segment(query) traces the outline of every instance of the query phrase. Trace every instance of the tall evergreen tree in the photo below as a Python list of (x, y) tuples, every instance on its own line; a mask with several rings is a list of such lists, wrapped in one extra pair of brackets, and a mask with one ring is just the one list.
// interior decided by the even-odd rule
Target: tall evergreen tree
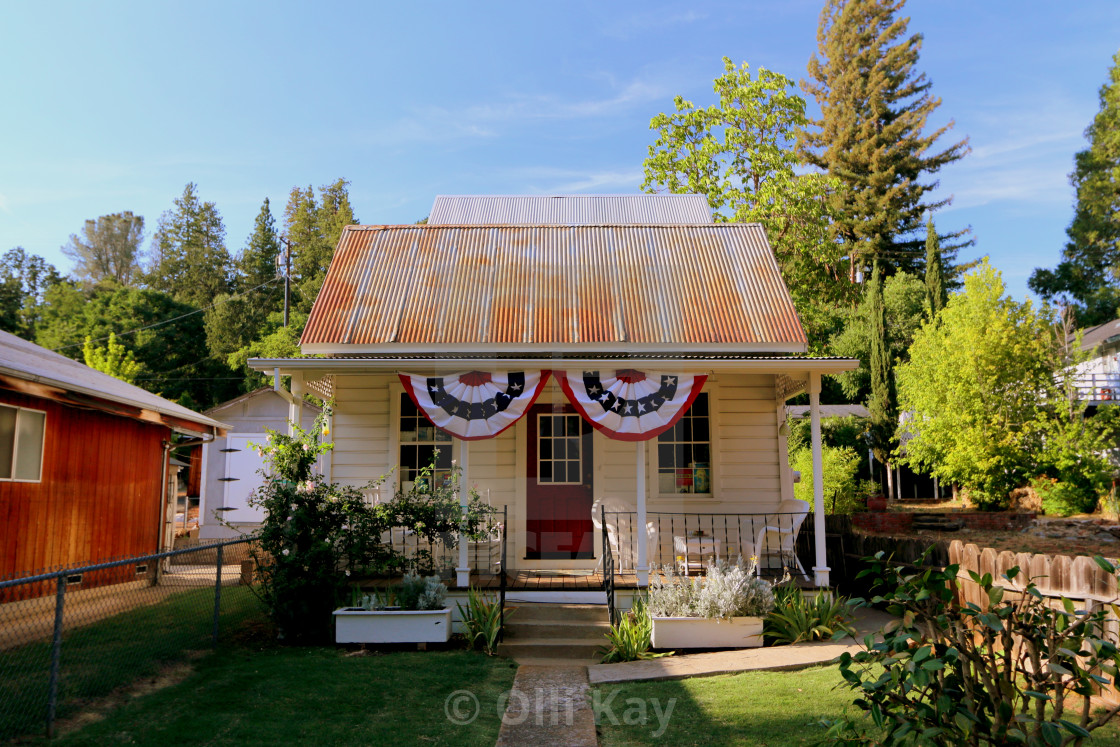
[(1054, 270), (1038, 269), (1031, 275), (1029, 287), (1045, 299), (1060, 297), (1073, 303), (1080, 325), (1093, 326), (1116, 318), (1120, 304), (1120, 52), (1116, 52), (1106, 83), (1099, 89), (1100, 109), (1085, 133), (1090, 147), (1076, 154), (1074, 171), (1069, 175), (1076, 192), (1075, 216), (1067, 231), (1069, 240), (1062, 254), (1062, 260)]
[(890, 463), (890, 453), (897, 424), (897, 411), (892, 359), (885, 314), (879, 265), (875, 262), (871, 280), (866, 289), (868, 295), (870, 330), (870, 370), (871, 388), (868, 404), (872, 435), (872, 445), (876, 458), (885, 463)]
[(232, 260), (224, 243), (225, 229), (215, 203), (199, 201), (196, 184), (188, 182), (182, 195), (174, 200), (174, 208), (163, 213), (153, 240), (151, 263), (147, 277), (148, 287), (170, 295), (177, 301), (201, 308), (209, 305), (218, 294), (229, 292)]
[(78, 279), (96, 283), (111, 281), (121, 285), (130, 285), (139, 274), (139, 261), (145, 220), (129, 211), (124, 212), (101, 216), (95, 220), (86, 220), (81, 235), (72, 234), (67, 245), (62, 247), (62, 252), (76, 263), (72, 274)]
[(253, 233), (249, 237), (245, 247), (236, 261), (236, 275), (235, 290), (240, 292), (260, 285), (276, 278), (278, 273), (276, 262), (281, 250), (281, 246), (274, 218), (271, 212), (269, 199), (265, 198), (254, 223)]
[(801, 133), (800, 147), (805, 160), (841, 181), (844, 187), (831, 194), (834, 236), (846, 245), (850, 261), (849, 272), (852, 280), (875, 259), (883, 259), (885, 271), (895, 265), (911, 269), (920, 253), (920, 240), (915, 239), (924, 212), (946, 205), (950, 200), (924, 201), (938, 183), (928, 177), (968, 153), (967, 138), (937, 152), (934, 144), (953, 124), (925, 133), (928, 116), (940, 105), (940, 99), (931, 96), (925, 74), (916, 71), (922, 39), (921, 34), (907, 35), (908, 18), (896, 17), (905, 0), (828, 0), (820, 15), (817, 52), (807, 65), (810, 80), (801, 82), (803, 90), (815, 97), (822, 115)]
[(941, 255), (940, 241), (931, 218), (927, 220), (926, 257), (925, 282), (927, 304), (929, 308), (930, 317), (935, 318), (948, 301), (948, 294)]
[(0, 255), (0, 329), (11, 332), (29, 340), (34, 338), (44, 310), (46, 294), (50, 288), (63, 281), (55, 267), (39, 256), (29, 254), (21, 247), (16, 247)]
[(358, 223), (349, 201), (347, 180), (340, 178), (334, 183), (320, 187), (318, 201), (311, 185), (305, 191), (297, 187), (292, 190), (284, 213), (286, 234), (292, 244), (293, 258), (293, 274), (297, 280), (294, 307), (305, 313), (309, 311), (321, 287), (344, 226)]

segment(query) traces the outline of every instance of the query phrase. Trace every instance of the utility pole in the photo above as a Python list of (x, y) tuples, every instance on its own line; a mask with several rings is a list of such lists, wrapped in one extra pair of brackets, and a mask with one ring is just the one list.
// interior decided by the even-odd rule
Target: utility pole
[[(290, 296), (290, 284), (291, 242), (286, 236), (280, 236), (279, 240), (285, 246), (282, 254), (283, 264), (284, 290), (284, 307), (283, 326), (286, 328), (289, 324)], [(281, 257), (277, 257), (277, 265), (280, 265)]]

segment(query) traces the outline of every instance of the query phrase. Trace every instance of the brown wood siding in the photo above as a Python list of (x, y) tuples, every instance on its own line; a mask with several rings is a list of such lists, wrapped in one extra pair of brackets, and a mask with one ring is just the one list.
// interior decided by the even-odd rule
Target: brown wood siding
[[(85, 410), (34, 397), (0, 389), (0, 403), (47, 411), (41, 483), (0, 481), (0, 579), (158, 551), (163, 450), (162, 441), (171, 435), (168, 428), (91, 410)], [(135, 579), (135, 568), (128, 566), (83, 577), (81, 588), (108, 582)], [(0, 601), (26, 597), (30, 589), (0, 594)]]
[(200, 491), (202, 467), (202, 446), (195, 446), (189, 450), (190, 457), (189, 462), (187, 485), (187, 496), (196, 497), (200, 496)]

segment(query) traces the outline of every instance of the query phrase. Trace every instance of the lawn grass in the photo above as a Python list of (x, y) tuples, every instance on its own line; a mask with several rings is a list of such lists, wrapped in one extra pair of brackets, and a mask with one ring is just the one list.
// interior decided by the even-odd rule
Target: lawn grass
[[(494, 745), (500, 727), (499, 696), (511, 687), (516, 668), (510, 661), (463, 650), (351, 655), (341, 648), (276, 648), (254, 651), (244, 648), (226, 648), (197, 662), (195, 673), (182, 682), (128, 704), (105, 719), (56, 741), (67, 747), (124, 743), (142, 745), (265, 745), (288, 744), (339, 745)], [(479, 717), (462, 726), (452, 722), (445, 713), (445, 701), (457, 690), (470, 690), (479, 701)]]
[[(826, 734), (821, 719), (836, 719), (846, 713), (862, 719), (862, 712), (852, 704), (854, 693), (845, 687), (835, 688), (841, 678), (835, 665), (792, 672), (751, 672), (735, 675), (656, 682), (640, 682), (596, 687), (599, 703), (604, 703), (615, 688), (619, 692), (610, 702), (617, 724), (601, 715), (598, 720), (603, 747), (658, 744), (686, 747), (692, 745), (707, 747), (741, 746), (778, 747), (814, 744)], [(1095, 732), (1087, 744), (1096, 747), (1120, 747), (1120, 728), (1110, 724)], [(660, 728), (652, 701), (656, 699), (662, 713), (674, 697), (675, 703), (664, 733), (654, 738), (653, 733)], [(646, 723), (626, 723), (627, 698), (646, 703), (644, 708), (633, 707), (632, 714), (649, 713)]]
[[(60, 682), (57, 718), (63, 719), (86, 706), (90, 700), (104, 696), (141, 678), (151, 676), (170, 663), (184, 660), (211, 649), (214, 589), (196, 589), (173, 594), (153, 605), (138, 607), (92, 624), (65, 632), (61, 652)], [(47, 707), (51, 643), (43, 641), (0, 653), (0, 742), (22, 735), (44, 733)], [(222, 590), (221, 630), (228, 634), (237, 628), (249, 617), (260, 614), (260, 603), (248, 587), (229, 587)]]

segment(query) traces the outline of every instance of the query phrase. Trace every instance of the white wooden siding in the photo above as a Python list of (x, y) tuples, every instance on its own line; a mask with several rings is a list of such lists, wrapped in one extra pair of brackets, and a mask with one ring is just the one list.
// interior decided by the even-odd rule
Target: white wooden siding
[(390, 375), (335, 376), (333, 428), (332, 480), (344, 484), (359, 486), (388, 473), (396, 464), (396, 457), (390, 453), (390, 431), (390, 385), (398, 379)]

